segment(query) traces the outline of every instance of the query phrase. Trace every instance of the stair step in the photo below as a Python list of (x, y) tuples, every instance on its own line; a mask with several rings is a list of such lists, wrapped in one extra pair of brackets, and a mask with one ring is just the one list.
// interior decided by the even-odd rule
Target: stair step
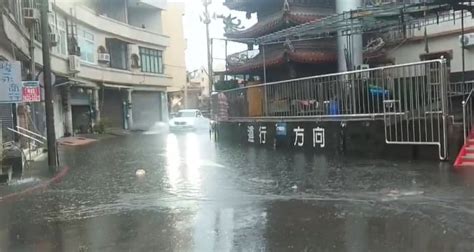
[(471, 154), (469, 153), (462, 157), (463, 160), (466, 160), (471, 161), (471, 159), (474, 163), (474, 154)]
[(468, 146), (470, 147), (466, 147), (465, 150), (469, 152), (474, 152), (474, 146)]
[(469, 138), (465, 144), (461, 149), (454, 163), (454, 167), (457, 168), (474, 168), (474, 131), (472, 131)]
[(459, 167), (474, 167), (474, 162), (468, 162), (464, 161), (459, 164), (455, 166)]

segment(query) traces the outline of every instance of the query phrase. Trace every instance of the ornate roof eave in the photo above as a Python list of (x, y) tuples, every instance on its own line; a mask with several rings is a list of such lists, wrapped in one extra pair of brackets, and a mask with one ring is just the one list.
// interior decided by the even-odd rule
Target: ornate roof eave
[[(270, 55), (265, 58), (265, 64), (267, 68), (270, 68), (285, 64), (285, 63), (290, 62), (300, 63), (307, 64), (326, 64), (337, 63), (337, 54), (334, 52), (317, 51), (311, 50), (306, 50), (290, 51), (286, 50)], [(237, 66), (229, 66), (227, 73), (230, 74), (239, 74), (246, 73), (255, 72), (259, 71), (263, 69), (263, 60), (261, 56), (257, 57), (243, 65)]]
[(225, 34), (226, 37), (230, 39), (241, 39), (245, 38), (246, 41), (253, 39), (284, 29), (291, 27), (291, 26), (303, 24), (309, 22), (315, 22), (323, 17), (321, 14), (306, 13), (295, 11), (282, 11), (262, 21), (260, 21), (248, 29)]

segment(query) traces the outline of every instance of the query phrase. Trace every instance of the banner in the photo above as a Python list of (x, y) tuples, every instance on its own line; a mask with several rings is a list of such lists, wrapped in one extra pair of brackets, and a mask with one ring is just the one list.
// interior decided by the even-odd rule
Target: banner
[(21, 66), (20, 62), (16, 61), (12, 62), (6, 61), (0, 61), (0, 103), (15, 103), (22, 102), (22, 93), (21, 72)]
[(23, 97), (23, 102), (40, 102), (41, 100), (41, 89), (39, 83), (39, 81), (25, 81), (22, 83), (23, 85), (22, 93)]

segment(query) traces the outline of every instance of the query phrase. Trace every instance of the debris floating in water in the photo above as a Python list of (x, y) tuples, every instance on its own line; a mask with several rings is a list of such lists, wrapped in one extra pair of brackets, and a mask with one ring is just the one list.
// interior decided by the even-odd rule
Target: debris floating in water
[(138, 177), (142, 177), (145, 176), (146, 172), (144, 169), (138, 169), (136, 172), (136, 176)]

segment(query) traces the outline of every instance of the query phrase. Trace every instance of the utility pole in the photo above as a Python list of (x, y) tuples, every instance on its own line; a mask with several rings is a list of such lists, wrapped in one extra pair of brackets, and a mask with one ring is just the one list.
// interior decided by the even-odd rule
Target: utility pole
[(188, 83), (189, 83), (187, 80), (184, 86), (184, 108), (187, 109), (188, 107)]
[(40, 27), (41, 25), (42, 43), (43, 69), (45, 96), (46, 119), (47, 133), (48, 163), (51, 172), (55, 172), (57, 167), (57, 159), (56, 140), (54, 122), (54, 112), (52, 91), (53, 91), (52, 85), (51, 70), (50, 46), (49, 27), (48, 17), (49, 5), (49, 0), (42, 0), (40, 6), (41, 20)]
[(206, 26), (206, 41), (207, 51), (208, 71), (208, 76), (209, 80), (208, 81), (209, 89), (208, 93), (209, 97), (209, 111), (211, 108), (211, 98), (213, 82), (212, 58), (211, 53), (210, 37), (209, 30), (209, 25), (211, 22), (210, 15), (208, 10), (208, 6), (212, 3), (212, 0), (202, 0), (205, 10), (203, 14), (204, 17), (202, 19), (203, 22)]

